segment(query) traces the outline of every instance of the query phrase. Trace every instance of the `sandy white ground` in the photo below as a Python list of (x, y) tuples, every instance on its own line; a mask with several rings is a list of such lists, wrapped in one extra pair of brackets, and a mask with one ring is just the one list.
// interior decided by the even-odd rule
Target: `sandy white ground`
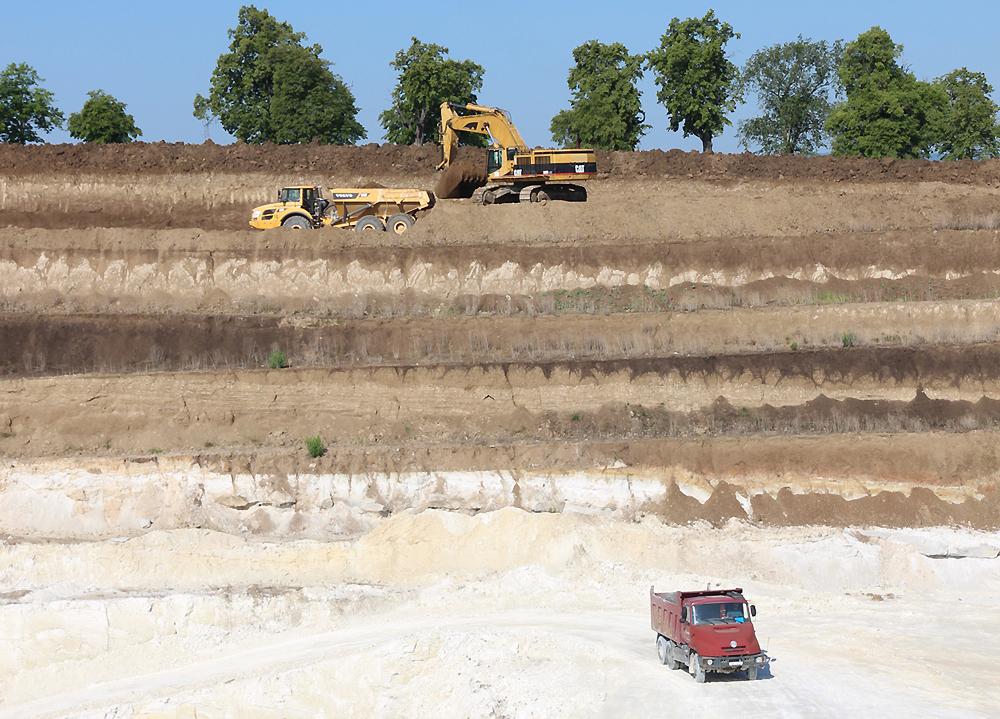
[[(736, 711), (745, 716), (991, 716), (1000, 704), (1000, 667), (990, 650), (1000, 632), (1000, 535), (953, 530), (767, 529), (734, 523), (722, 529), (665, 526), (652, 519), (630, 524), (603, 518), (502, 511), (472, 517), (443, 511), (396, 515), (357, 541), (261, 543), (204, 531), (159, 532), (126, 541), (61, 544), (8, 543), (0, 547), (0, 717), (51, 717), (580, 716), (717, 716)], [(708, 583), (741, 584), (758, 607), (757, 633), (773, 658), (772, 677), (755, 682), (726, 677), (701, 685), (658, 664), (648, 623), (648, 588), (702, 587)]]

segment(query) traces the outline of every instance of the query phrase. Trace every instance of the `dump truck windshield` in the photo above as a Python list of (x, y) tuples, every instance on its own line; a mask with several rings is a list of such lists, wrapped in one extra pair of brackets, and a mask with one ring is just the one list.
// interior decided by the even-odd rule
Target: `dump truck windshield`
[(279, 194), (279, 202), (289, 202), (296, 203), (300, 202), (301, 196), (301, 188), (283, 188)]
[(694, 624), (720, 624), (743, 623), (749, 620), (749, 613), (745, 602), (720, 602), (716, 603), (699, 604), (694, 606)]

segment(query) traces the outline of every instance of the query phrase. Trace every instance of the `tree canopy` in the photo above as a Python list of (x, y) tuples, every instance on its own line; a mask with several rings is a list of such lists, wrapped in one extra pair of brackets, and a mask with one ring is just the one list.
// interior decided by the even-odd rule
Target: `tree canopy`
[(998, 106), (990, 97), (993, 89), (983, 73), (970, 71), (963, 67), (937, 79), (934, 83), (945, 92), (947, 99), (947, 106), (944, 119), (940, 126), (936, 150), (945, 159), (979, 159), (1000, 157), (1000, 126), (997, 122)]
[(809, 154), (817, 152), (825, 143), (825, 123), (832, 106), (831, 99), (838, 85), (837, 68), (843, 49), (841, 43), (808, 40), (800, 36), (795, 41), (771, 46), (758, 51), (749, 58), (743, 71), (743, 87), (756, 93), (763, 114), (740, 122), (739, 135), (744, 147), (759, 146), (765, 154)]
[(62, 127), (64, 117), (61, 111), (55, 107), (53, 93), (41, 86), (42, 79), (30, 65), (10, 63), (0, 74), (0, 142), (20, 144), (36, 143), (44, 141), (40, 133)]
[(102, 90), (93, 90), (88, 93), (88, 99), (79, 112), (71, 114), (68, 121), (68, 129), (71, 136), (84, 142), (106, 144), (132, 142), (142, 134), (136, 125), (133, 116), (127, 113), (125, 104)]
[[(462, 104), (475, 103), (483, 84), (484, 68), (471, 60), (460, 61), (448, 58), (448, 48), (430, 43), (423, 43), (414, 36), (408, 49), (398, 51), (390, 65), (398, 74), (398, 80), (393, 90), (391, 106), (379, 116), (389, 142), (400, 144), (421, 144), (440, 141), (440, 104), (445, 101)], [(465, 132), (462, 141), (470, 141)], [(482, 141), (477, 138), (473, 142), (478, 144)]]
[(832, 148), (835, 155), (912, 158), (929, 157), (939, 134), (948, 101), (945, 91), (939, 86), (920, 81), (899, 63), (902, 50), (881, 27), (873, 27), (846, 45), (837, 71), (846, 95), (846, 100), (834, 107), (827, 121), (827, 128), (833, 137)]
[(316, 141), (332, 144), (351, 144), (365, 137), (365, 130), (356, 119), (358, 111), (353, 94), (340, 77), (331, 71), (329, 62), (321, 58), (321, 45), (303, 45), (305, 34), (295, 31), (289, 23), (279, 21), (266, 11), (250, 5), (239, 9), (237, 26), (229, 30), (230, 43), (229, 51), (220, 55), (212, 75), (208, 98), (198, 95), (194, 99), (194, 115), (205, 122), (216, 116), (225, 130), (240, 140), (250, 143), (272, 142), (286, 144)]
[(656, 99), (667, 109), (670, 131), (683, 130), (684, 136), (695, 136), (701, 140), (704, 152), (712, 152), (712, 139), (733, 123), (727, 117), (735, 108), (742, 95), (739, 82), (739, 70), (726, 56), (726, 45), (732, 39), (740, 37), (727, 22), (721, 22), (710, 9), (703, 18), (672, 19), (665, 34), (661, 38), (659, 47), (648, 54), (647, 58), (659, 88)]
[(572, 94), (570, 109), (559, 112), (551, 121), (552, 139), (565, 146), (587, 146), (610, 150), (634, 150), (648, 125), (644, 124), (645, 116), (641, 106), (641, 94), (636, 85), (643, 73), (644, 58), (640, 55), (631, 55), (622, 43), (606, 44), (593, 40), (574, 48), (573, 55), (575, 66), (569, 71), (568, 84)]

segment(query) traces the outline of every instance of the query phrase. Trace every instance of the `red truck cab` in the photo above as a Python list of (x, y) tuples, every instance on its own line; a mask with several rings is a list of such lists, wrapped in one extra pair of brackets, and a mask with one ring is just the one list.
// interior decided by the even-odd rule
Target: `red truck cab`
[(723, 590), (685, 591), (657, 593), (650, 587), (651, 627), (657, 634), (656, 645), (660, 661), (672, 669), (679, 669), (685, 665), (698, 683), (704, 682), (708, 672), (727, 673), (745, 671), (749, 680), (757, 679), (758, 673), (767, 664), (767, 657), (761, 650), (754, 631), (753, 618), (756, 614), (756, 608), (747, 602), (740, 588)]

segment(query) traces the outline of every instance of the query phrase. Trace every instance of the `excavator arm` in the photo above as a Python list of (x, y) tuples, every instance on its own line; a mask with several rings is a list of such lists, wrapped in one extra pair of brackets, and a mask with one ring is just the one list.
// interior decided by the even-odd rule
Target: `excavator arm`
[(441, 137), (443, 158), (437, 169), (446, 169), (451, 165), (459, 140), (458, 132), (468, 132), (488, 136), (500, 147), (507, 150), (512, 148), (521, 151), (527, 151), (527, 146), (507, 113), (499, 108), (469, 104), (464, 105), (445, 102), (440, 105), (441, 119)]

